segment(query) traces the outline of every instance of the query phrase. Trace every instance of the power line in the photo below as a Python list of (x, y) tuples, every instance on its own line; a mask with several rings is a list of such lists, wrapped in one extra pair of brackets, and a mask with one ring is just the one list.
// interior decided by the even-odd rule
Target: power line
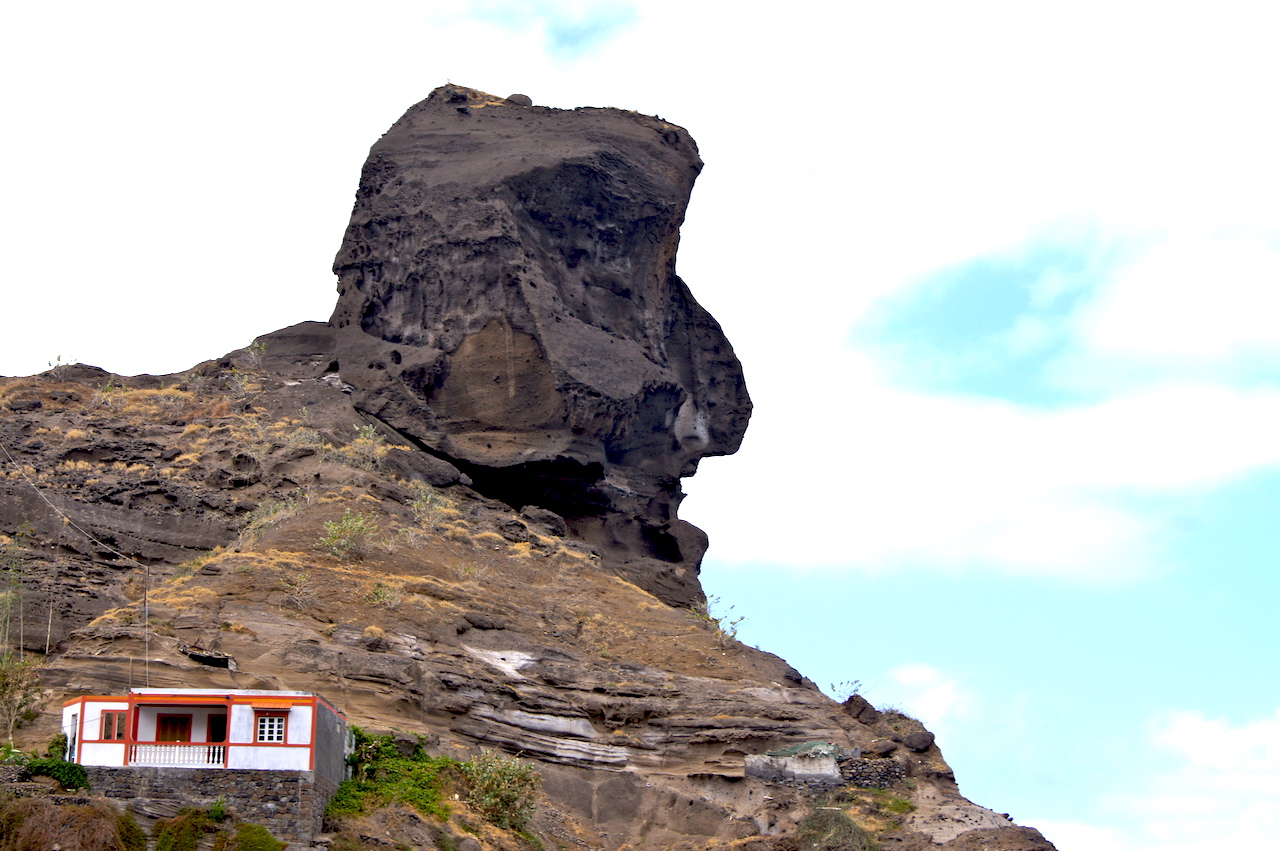
[(0, 447), (9, 463), (16, 470), (23, 480), (42, 501), (62, 519), (63, 523), (103, 549), (143, 569), (145, 573), (143, 596), (144, 664), (144, 678), (147, 686), (150, 687), (149, 676), (150, 646), (149, 607), (150, 567), (123, 553), (101, 540), (78, 524), (59, 507), (47, 497), (14, 458), (4, 443), (0, 441)]

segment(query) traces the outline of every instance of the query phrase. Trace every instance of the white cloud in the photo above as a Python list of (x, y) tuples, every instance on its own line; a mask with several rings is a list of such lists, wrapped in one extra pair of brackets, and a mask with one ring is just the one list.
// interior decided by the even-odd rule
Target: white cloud
[[(1132, 578), (1155, 570), (1182, 499), (1194, 499), (1251, 471), (1280, 469), (1280, 391), (1246, 391), (1214, 386), (1166, 386), (1081, 407), (1039, 410), (997, 400), (915, 393), (883, 386), (855, 355), (827, 352), (812, 370), (794, 373), (786, 388), (761, 402), (739, 459), (706, 463), (710, 475), (686, 483), (691, 496), (681, 514), (709, 531), (716, 561), (873, 569), (926, 566), (935, 570), (987, 570), (1100, 580)], [(762, 513), (788, 517), (787, 522), (760, 523)], [(786, 500), (789, 493), (804, 493), (803, 507)]]
[(945, 729), (959, 718), (969, 714), (973, 707), (974, 698), (958, 681), (932, 665), (921, 663), (908, 663), (897, 666), (888, 673), (893, 683), (892, 692), (900, 696), (899, 701), (908, 712), (925, 723), (927, 727), (935, 732)]
[(1274, 236), (1213, 238), (1199, 233), (1166, 237), (1117, 268), (1094, 300), (1081, 309), (1075, 321), (1083, 360), (1077, 370), (1104, 367), (1144, 371), (1150, 376), (1185, 375), (1187, 370), (1217, 375), (1229, 381), (1239, 373), (1250, 374), (1260, 362), (1273, 362), (1280, 353), (1280, 339), (1275, 332), (1274, 318), (1280, 314), (1280, 255)]
[(1237, 724), (1196, 712), (1169, 713), (1156, 720), (1149, 744), (1177, 760), (1171, 769), (1147, 776), (1141, 787), (1113, 795), (1104, 804), (1105, 813), (1092, 822), (1031, 821), (1063, 851), (1198, 851), (1205, 848), (1272, 848), (1280, 828), (1280, 708), (1274, 715)]

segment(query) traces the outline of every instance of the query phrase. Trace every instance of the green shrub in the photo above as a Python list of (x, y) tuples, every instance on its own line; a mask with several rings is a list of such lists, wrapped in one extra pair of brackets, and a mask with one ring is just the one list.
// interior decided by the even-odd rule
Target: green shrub
[(382, 606), (389, 610), (394, 610), (401, 604), (401, 589), (381, 582), (376, 582), (372, 590), (365, 599), (368, 604), (375, 606)]
[(517, 759), (506, 757), (494, 751), (482, 751), (477, 757), (461, 764), (460, 768), (470, 788), (467, 801), (493, 824), (501, 828), (522, 831), (536, 808), (536, 799), (542, 780), (532, 763), (524, 763)]
[(158, 820), (153, 829), (153, 836), (155, 840), (155, 851), (196, 851), (201, 839), (205, 833), (214, 831), (217, 827), (209, 818), (205, 811), (192, 808), (186, 808), (173, 818)]
[(89, 785), (86, 772), (83, 766), (60, 759), (39, 758), (27, 761), (27, 770), (33, 775), (40, 775), (52, 777), (58, 781), (64, 790), (87, 789)]
[(68, 745), (68, 735), (62, 731), (53, 736), (46, 750), (46, 756), (50, 759), (58, 761), (65, 761)]
[(443, 786), (447, 777), (457, 766), (457, 762), (447, 757), (428, 757), (420, 742), (411, 757), (401, 756), (391, 735), (371, 736), (359, 727), (353, 727), (355, 749), (350, 761), (353, 767), (353, 778), (342, 783), (325, 810), (326, 817), (337, 818), (359, 815), (375, 808), (398, 802), (407, 804), (425, 814), (446, 820), (449, 812), (443, 803)]
[(818, 851), (875, 851), (877, 843), (873, 835), (859, 826), (841, 810), (823, 808), (814, 810), (799, 823), (795, 836), (796, 847)]
[(347, 508), (339, 521), (329, 521), (324, 524), (325, 533), (318, 543), (341, 561), (361, 561), (367, 556), (371, 548), (373, 539), (379, 530), (376, 520), (368, 515), (353, 512)]
[(119, 834), (122, 851), (147, 851), (147, 837), (145, 832), (130, 813), (119, 813), (116, 818), (117, 830)]
[[(457, 764), (447, 757), (433, 758), (428, 757), (414, 758), (396, 757), (379, 761), (368, 779), (351, 779), (343, 782), (325, 810), (326, 817), (356, 816), (393, 803), (404, 803), (424, 814), (444, 820), (448, 817), (448, 811), (443, 802), (443, 785), (447, 773)], [(371, 771), (366, 765), (365, 772)]]
[(31, 755), (25, 752), (8, 742), (0, 741), (0, 764), (5, 765), (24, 765), (31, 759)]
[(419, 524), (428, 529), (433, 529), (446, 514), (455, 510), (455, 504), (453, 500), (441, 494), (428, 484), (424, 482), (417, 481), (412, 484), (417, 497), (410, 505)]
[(266, 828), (260, 825), (242, 822), (236, 825), (234, 831), (221, 831), (215, 840), (213, 851), (283, 851), (289, 844), (275, 838)]

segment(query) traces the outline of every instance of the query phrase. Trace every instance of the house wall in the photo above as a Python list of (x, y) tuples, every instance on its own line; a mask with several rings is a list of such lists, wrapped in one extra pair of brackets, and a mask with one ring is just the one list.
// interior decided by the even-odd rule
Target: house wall
[(346, 723), (339, 715), (326, 704), (318, 702), (315, 729), (316, 744), (314, 769), (318, 776), (335, 789), (346, 777), (347, 766), (346, 759), (353, 749), (352, 736)]
[[(231, 716), (229, 720), (229, 741), (233, 743), (253, 743), (255, 739), (255, 711), (252, 706), (245, 704), (232, 706)], [(286, 743), (292, 745), (306, 745), (311, 743), (311, 732), (313, 709), (309, 706), (295, 706), (289, 711), (286, 729)]]
[[(79, 752), (79, 760), (86, 765), (122, 765), (124, 758), (124, 744), (117, 742), (100, 742), (102, 711), (113, 710), (128, 710), (127, 701), (86, 701), (82, 704), (78, 703), (63, 707), (62, 730), (75, 739), (75, 745)], [(73, 751), (69, 757), (74, 760), (77, 754)]]
[(70, 735), (74, 717), (79, 715), (77, 738), (81, 740), (98, 740), (101, 729), (101, 716), (103, 711), (110, 710), (127, 710), (129, 704), (125, 701), (85, 701), (83, 705), (77, 703), (63, 707), (63, 720), (62, 729)]
[(279, 839), (306, 845), (320, 832), (324, 807), (336, 789), (312, 772), (289, 772), (223, 768), (113, 767), (86, 767), (92, 790), (109, 798), (119, 799), (128, 806), (155, 808), (154, 802), (170, 801), (180, 806), (210, 807), (220, 797), (231, 814), (246, 821), (260, 823)]
[(190, 714), (192, 718), (190, 741), (194, 743), (207, 742), (208, 716), (226, 714), (226, 707), (184, 706), (158, 706), (146, 705), (137, 707), (138, 718), (137, 741), (148, 742), (155, 741), (158, 714)]
[(83, 765), (93, 765), (118, 766), (124, 764), (126, 746), (122, 743), (100, 743), (86, 742), (81, 745), (79, 762)]
[(228, 768), (272, 769), (278, 770), (307, 771), (311, 769), (311, 749), (306, 747), (275, 746), (254, 746), (239, 745), (228, 749)]

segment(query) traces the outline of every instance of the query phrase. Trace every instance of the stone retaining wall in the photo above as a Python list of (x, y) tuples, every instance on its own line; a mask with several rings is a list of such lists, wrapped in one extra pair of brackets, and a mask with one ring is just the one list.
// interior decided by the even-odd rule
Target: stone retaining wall
[(171, 801), (184, 806), (210, 807), (220, 797), (229, 811), (242, 820), (261, 824), (278, 838), (292, 842), (308, 843), (321, 829), (324, 807), (337, 789), (336, 784), (311, 772), (250, 769), (232, 769), (137, 767), (114, 768), (86, 766), (92, 791), (117, 799), (146, 799), (150, 802)]
[(856, 758), (841, 761), (838, 766), (844, 783), (866, 788), (889, 788), (902, 781), (906, 775), (905, 765), (895, 759), (876, 759)]

